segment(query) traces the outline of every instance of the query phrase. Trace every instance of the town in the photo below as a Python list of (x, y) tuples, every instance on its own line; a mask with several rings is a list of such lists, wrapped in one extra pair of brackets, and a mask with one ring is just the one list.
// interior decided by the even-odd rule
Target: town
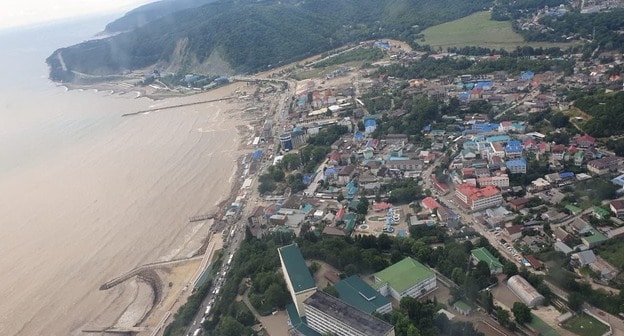
[(378, 40), (347, 47), (313, 61), (273, 71), (248, 97), (250, 114), (268, 109), (267, 99), (272, 100), (275, 113), (258, 114), (249, 153), (241, 162), (244, 180), (241, 191), (244, 196), (232, 203), (222, 220), (246, 232), (242, 241), (226, 228), (222, 233), (224, 243), (240, 244), (239, 250), (227, 261), (228, 277), (220, 277), (216, 294), (202, 321), (204, 327), (221, 335), (244, 334), (244, 329), (271, 335), (419, 335), (430, 329), (432, 334), (477, 335), (624, 335), (622, 259), (624, 255), (624, 150), (618, 121), (607, 119), (623, 100), (622, 53), (607, 51), (590, 56), (532, 49), (510, 54), (468, 55), (461, 50), (442, 52), (415, 50), (396, 41)]

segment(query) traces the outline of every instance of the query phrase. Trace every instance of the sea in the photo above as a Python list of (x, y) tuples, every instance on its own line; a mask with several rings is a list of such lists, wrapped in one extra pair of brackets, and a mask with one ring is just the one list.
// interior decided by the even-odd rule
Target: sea
[(229, 192), (241, 141), (235, 129), (241, 123), (227, 116), (229, 107), (215, 103), (125, 117), (121, 114), (173, 104), (191, 102), (200, 96), (154, 101), (130, 93), (90, 90), (70, 90), (49, 80), (45, 58), (58, 48), (81, 42), (98, 34), (116, 16), (103, 16), (78, 19), (33, 27), (0, 31), (0, 230), (0, 335), (83, 335), (82, 330), (109, 327), (124, 312), (120, 297), (132, 295), (131, 289), (119, 286), (107, 291), (98, 290), (101, 284), (141, 264), (184, 256), (189, 251), (188, 244), (198, 235), (207, 234), (206, 227), (188, 224), (188, 217), (213, 211)]

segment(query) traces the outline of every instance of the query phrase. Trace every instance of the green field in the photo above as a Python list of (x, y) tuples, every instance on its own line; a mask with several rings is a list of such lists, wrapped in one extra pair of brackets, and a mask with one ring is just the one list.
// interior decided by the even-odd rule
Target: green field
[(609, 327), (590, 316), (585, 314), (581, 314), (573, 317), (564, 322), (562, 326), (566, 329), (578, 335), (583, 336), (598, 336), (602, 335), (608, 331)]
[(514, 49), (518, 46), (547, 47), (551, 47), (558, 46), (563, 48), (572, 45), (567, 43), (525, 42), (522, 36), (514, 32), (510, 21), (494, 21), (490, 19), (490, 12), (484, 11), (453, 21), (431, 27), (423, 31), (424, 37), (424, 41), (418, 40), (418, 44), (427, 44), (436, 49), (439, 47), (443, 48), (453, 47), (476, 46), (498, 49), (502, 48), (509, 50)]
[(614, 240), (606, 243), (600, 246), (596, 249), (596, 253), (603, 258), (608, 262), (620, 270), (624, 270), (624, 241), (620, 240)]
[[(554, 329), (545, 322), (536, 316), (537, 315), (532, 314), (532, 319), (530, 323), (528, 323), (529, 326), (540, 333), (540, 335), (545, 336), (560, 336), (560, 334)], [(595, 336), (599, 336), (597, 335), (592, 335)]]

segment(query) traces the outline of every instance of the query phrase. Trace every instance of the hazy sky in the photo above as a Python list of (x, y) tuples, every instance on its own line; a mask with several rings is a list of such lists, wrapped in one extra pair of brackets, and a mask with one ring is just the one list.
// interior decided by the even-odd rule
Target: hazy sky
[(68, 18), (103, 13), (110, 13), (126, 11), (145, 3), (152, 2), (156, 0), (0, 0), (0, 28), (17, 27)]

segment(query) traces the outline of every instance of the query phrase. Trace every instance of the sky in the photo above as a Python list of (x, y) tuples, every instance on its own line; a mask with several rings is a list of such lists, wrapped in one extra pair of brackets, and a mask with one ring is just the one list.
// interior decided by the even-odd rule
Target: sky
[(18, 27), (55, 21), (71, 18), (97, 14), (104, 14), (122, 12), (127, 11), (154, 0), (0, 0), (0, 29)]

